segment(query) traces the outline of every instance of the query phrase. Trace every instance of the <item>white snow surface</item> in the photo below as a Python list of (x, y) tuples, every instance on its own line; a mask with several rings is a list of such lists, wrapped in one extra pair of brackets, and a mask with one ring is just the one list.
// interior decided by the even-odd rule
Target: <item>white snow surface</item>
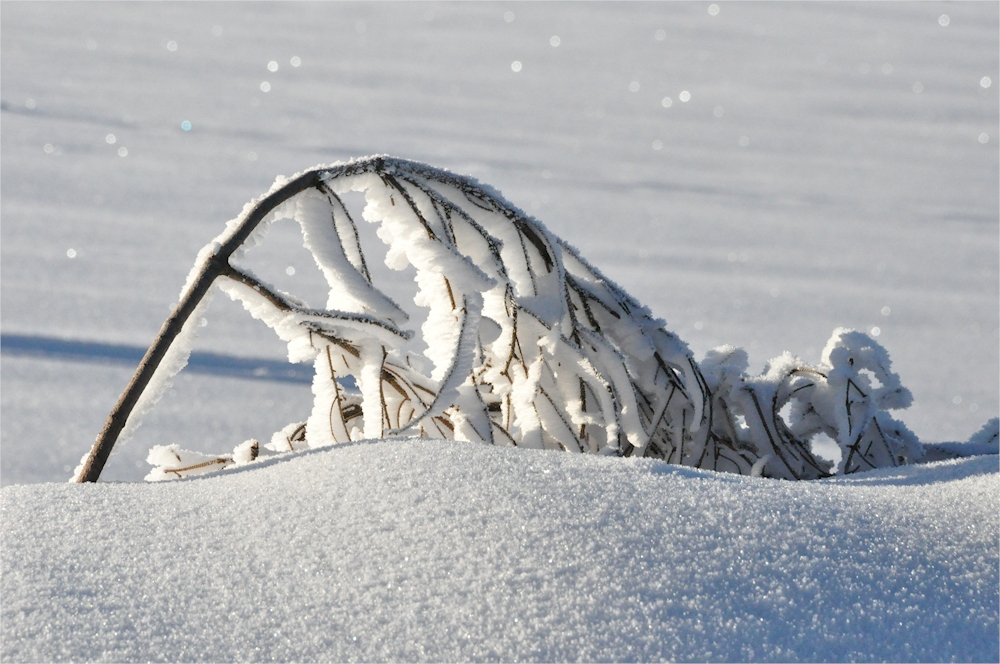
[[(200, 248), (280, 175), (367, 154), (387, 153), (472, 175), (536, 217), (660, 318), (701, 358), (723, 343), (746, 348), (752, 373), (786, 350), (815, 363), (834, 328), (875, 329), (915, 405), (896, 415), (924, 441), (965, 441), (1000, 409), (1000, 151), (1000, 39), (997, 3), (592, 3), (4, 3), (0, 35), (1, 332), (147, 347), (167, 316)], [(65, 485), (131, 375), (132, 367), (3, 354), (0, 360), (0, 659), (5, 661), (506, 660), (998, 660), (998, 456), (981, 457), (802, 483), (718, 475), (640, 459), (614, 459), (426, 440), (372, 441), (282, 456), (216, 475), (159, 484)], [(104, 480), (140, 480), (150, 446), (174, 444), (213, 455), (310, 417), (310, 387), (180, 373), (105, 471)], [(327, 281), (303, 247), (298, 224), (282, 219), (246, 260), (261, 278), (322, 307)], [(286, 345), (229, 298), (214, 298), (194, 349), (252, 357), (285, 358)], [(386, 296), (407, 306), (413, 297), (412, 273), (391, 271), (377, 259), (368, 268), (400, 285)], [(358, 223), (366, 251), (379, 245), (370, 224)]]
[(794, 482), (724, 475), (667, 465), (663, 462), (505, 448), (447, 440), (370, 441), (287, 455), (238, 471), (162, 484), (22, 485), (2, 488), (2, 657), (4, 661), (575, 661), (744, 660), (767, 661), (994, 661), (998, 660), (998, 458), (991, 456), (872, 472), (835, 480)]

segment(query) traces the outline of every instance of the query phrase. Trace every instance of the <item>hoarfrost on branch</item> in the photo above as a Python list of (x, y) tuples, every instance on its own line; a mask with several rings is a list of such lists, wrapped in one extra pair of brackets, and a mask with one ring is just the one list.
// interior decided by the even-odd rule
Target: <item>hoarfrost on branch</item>
[[(172, 446), (153, 448), (149, 480), (179, 477), (252, 461), (261, 454), (343, 443), (362, 438), (429, 436), (489, 444), (624, 456), (645, 456), (696, 468), (786, 479), (812, 479), (910, 463), (947, 453), (923, 444), (886, 411), (908, 407), (912, 398), (892, 369), (887, 352), (866, 333), (836, 329), (816, 366), (788, 353), (770, 361), (760, 376), (747, 375), (747, 353), (730, 345), (712, 350), (698, 363), (686, 344), (640, 303), (590, 265), (573, 247), (478, 181), (416, 162), (381, 156), (313, 169), (286, 180), (281, 177), (266, 197), (250, 204), (201, 254), (181, 295), (189, 294), (206, 275), (287, 343), (289, 361), (314, 363), (313, 408), (307, 422), (290, 424), (261, 449), (254, 440), (240, 445), (232, 455), (210, 458)], [(262, 240), (269, 224), (284, 217), (300, 223), (304, 242), (330, 287), (326, 309), (313, 309), (264, 282), (234, 261)], [(421, 330), (431, 371), (404, 346), (414, 333), (406, 328), (410, 315), (373, 282), (352, 216), (341, 199), (349, 191), (365, 192), (364, 221), (379, 225), (378, 236), (388, 247), (386, 264), (397, 271), (412, 265), (416, 273), (416, 304), (429, 310)], [(835, 463), (814, 453), (812, 441), (825, 435), (840, 447), (841, 459)], [(157, 367), (152, 391), (184, 366), (180, 360)], [(129, 415), (125, 431), (135, 427), (142, 409)], [(169, 357), (184, 358), (187, 352), (174, 348)], [(347, 376), (353, 376), (357, 390), (348, 389)]]

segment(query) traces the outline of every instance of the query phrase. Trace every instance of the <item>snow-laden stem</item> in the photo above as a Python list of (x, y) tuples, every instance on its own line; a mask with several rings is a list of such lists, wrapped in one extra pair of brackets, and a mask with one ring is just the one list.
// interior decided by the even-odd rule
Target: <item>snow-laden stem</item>
[[(375, 437), (427, 435), (484, 443), (615, 455), (654, 457), (685, 466), (786, 479), (811, 479), (922, 460), (926, 447), (885, 411), (909, 406), (910, 395), (891, 370), (887, 351), (862, 332), (837, 329), (815, 367), (788, 353), (771, 361), (761, 376), (748, 375), (746, 352), (729, 346), (710, 351), (700, 363), (663, 322), (583, 259), (576, 250), (485, 185), (426, 165), (389, 157), (373, 157), (311, 170), (287, 180), (280, 178), (265, 197), (248, 205), (217, 239), (202, 250), (178, 304), (147, 354), (76, 479), (95, 481), (119, 433), (151, 398), (186, 361), (194, 329), (189, 323), (215, 282), (288, 344), (289, 361), (314, 364), (314, 408), (307, 422), (289, 424), (264, 448), (277, 452)], [(312, 309), (233, 263), (259, 242), (270, 223), (281, 217), (299, 222), (305, 246), (330, 286), (325, 309)], [(378, 237), (389, 246), (385, 263), (393, 269), (415, 268), (418, 291), (413, 303), (429, 310), (421, 331), (431, 368), (404, 349), (410, 313), (378, 289), (368, 269), (355, 224), (340, 196), (349, 191), (365, 192), (364, 220), (378, 225)], [(169, 449), (150, 456), (164, 463), (154, 480), (250, 460), (247, 451), (185, 465), (174, 458), (199, 459), (198, 454)], [(825, 435), (841, 447), (839, 463), (817, 455), (812, 443)], [(361, 394), (348, 392), (341, 380), (353, 375)]]
[[(164, 323), (139, 365), (130, 382), (109, 415), (89, 454), (74, 478), (79, 482), (97, 482), (111, 452), (142, 394), (150, 384), (168, 351), (219, 275), (229, 268), (229, 258), (246, 240), (268, 213), (277, 206), (304, 190), (317, 185), (320, 180), (319, 171), (309, 171), (273, 191), (262, 199), (252, 208), (232, 234), (212, 253), (204, 257), (200, 270), (184, 287), (181, 299)], [(183, 368), (183, 363), (175, 372)]]

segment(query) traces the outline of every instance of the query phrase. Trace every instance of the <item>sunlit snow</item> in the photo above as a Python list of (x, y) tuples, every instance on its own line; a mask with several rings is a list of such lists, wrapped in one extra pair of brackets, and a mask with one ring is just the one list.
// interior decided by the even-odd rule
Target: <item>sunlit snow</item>
[[(797, 484), (679, 469), (660, 462), (596, 458), (428, 441), (374, 441), (293, 455), (227, 474), (157, 485), (142, 484), (149, 447), (176, 443), (214, 455), (308, 417), (312, 397), (306, 380), (265, 381), (285, 346), (226, 297), (198, 316), (196, 352), (215, 359), (183, 372), (95, 486), (65, 485), (173, 304), (199, 249), (278, 175), (368, 154), (395, 154), (475, 176), (533, 215), (646, 306), (701, 357), (723, 343), (745, 347), (754, 371), (786, 350), (816, 362), (832, 329), (844, 326), (878, 336), (915, 405), (896, 415), (925, 441), (965, 441), (1000, 410), (1000, 160), (998, 156), (998, 8), (996, 3), (517, 3), (65, 3), (4, 3), (0, 37), (2, 135), (0, 475), (3, 514), (0, 657), (6, 661), (91, 660), (998, 660), (998, 460), (991, 456)], [(281, 288), (311, 297), (324, 282), (296, 235), (276, 226), (253, 267)], [(408, 276), (393, 297), (413, 299)]]

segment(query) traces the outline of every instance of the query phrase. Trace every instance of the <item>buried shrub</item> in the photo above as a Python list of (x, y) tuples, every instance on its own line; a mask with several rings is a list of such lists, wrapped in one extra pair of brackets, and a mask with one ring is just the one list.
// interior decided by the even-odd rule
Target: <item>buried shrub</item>
[[(500, 445), (662, 459), (670, 463), (706, 469), (788, 479), (811, 479), (921, 461), (930, 449), (886, 411), (908, 407), (912, 397), (892, 371), (887, 352), (865, 333), (836, 329), (815, 366), (787, 353), (771, 361), (762, 375), (748, 376), (746, 352), (730, 346), (714, 349), (698, 364), (686, 345), (646, 309), (587, 262), (574, 248), (479, 182), (416, 162), (388, 157), (372, 157), (307, 171), (290, 179), (279, 178), (269, 193), (253, 203), (201, 252), (175, 308), (74, 479), (95, 482), (117, 437), (132, 430), (186, 361), (200, 314), (208, 305), (214, 284), (287, 342), (289, 361), (314, 363), (313, 411), (305, 423), (291, 423), (263, 447), (249, 440), (227, 456), (211, 457), (169, 446), (154, 448), (149, 459), (156, 467), (148, 479), (179, 477), (251, 462), (263, 454), (383, 437), (429, 436)], [(330, 287), (325, 309), (315, 309), (265, 283), (237, 261), (262, 240), (270, 224), (281, 218), (300, 223), (303, 240)], [(415, 333), (406, 327), (411, 314), (379, 289), (370, 274), (354, 220), (341, 199), (349, 191), (365, 192), (364, 221), (378, 225), (378, 236), (388, 247), (386, 262), (391, 269), (415, 268), (417, 293), (413, 303), (428, 310), (421, 331), (431, 370), (405, 346)], [(813, 452), (816, 437), (829, 437), (841, 448), (837, 464)], [(994, 419), (978, 436), (996, 438)], [(931, 448), (933, 458), (957, 453)]]

